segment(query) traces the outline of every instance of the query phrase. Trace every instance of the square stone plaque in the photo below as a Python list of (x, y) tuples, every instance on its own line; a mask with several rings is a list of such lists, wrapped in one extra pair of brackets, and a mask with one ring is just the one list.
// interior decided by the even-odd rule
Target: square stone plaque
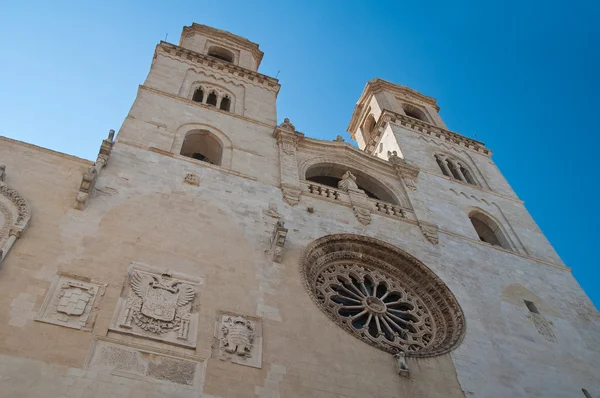
[(104, 294), (107, 284), (100, 284), (84, 277), (63, 273), (59, 273), (54, 280), (36, 317), (36, 321), (45, 322), (77, 329), (82, 329), (91, 330), (95, 318), (92, 314), (95, 304)]
[(260, 368), (262, 367), (262, 323), (260, 318), (253, 317), (226, 312), (222, 312), (217, 315), (217, 320), (215, 334), (216, 341), (213, 347), (213, 356), (225, 360), (230, 361), (237, 364)]
[(167, 269), (159, 269), (139, 263), (132, 263), (121, 294), (109, 330), (116, 332), (133, 335), (195, 349), (196, 345), (198, 322), (198, 313), (197, 302), (201, 280), (172, 272)]

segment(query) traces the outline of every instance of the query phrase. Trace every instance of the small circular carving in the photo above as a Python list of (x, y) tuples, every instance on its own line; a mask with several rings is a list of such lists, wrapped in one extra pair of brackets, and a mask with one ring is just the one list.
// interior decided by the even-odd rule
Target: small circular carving
[(465, 329), (464, 315), (452, 293), (440, 279), (422, 263), (398, 248), (375, 239), (356, 235), (342, 234), (326, 236), (311, 243), (305, 250), (301, 262), (305, 285), (314, 301), (336, 323), (355, 336), (376, 347), (392, 353), (404, 352), (407, 356), (424, 357), (439, 355), (450, 351), (460, 343)]

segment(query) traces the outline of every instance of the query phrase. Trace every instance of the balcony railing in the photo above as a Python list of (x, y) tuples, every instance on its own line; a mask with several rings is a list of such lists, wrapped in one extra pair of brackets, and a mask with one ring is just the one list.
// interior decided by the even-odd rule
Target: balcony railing
[(369, 200), (374, 203), (375, 210), (380, 213), (395, 217), (402, 218), (407, 218), (404, 210), (399, 206), (377, 200), (371, 199)]

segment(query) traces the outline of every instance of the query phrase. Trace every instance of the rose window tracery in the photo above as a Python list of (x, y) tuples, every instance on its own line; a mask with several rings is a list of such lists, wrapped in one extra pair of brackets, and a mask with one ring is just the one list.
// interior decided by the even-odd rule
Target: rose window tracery
[(302, 268), (305, 284), (317, 305), (335, 322), (358, 338), (376, 347), (392, 353), (404, 352), (407, 356), (419, 356), (423, 357), (437, 355), (450, 351), (459, 343), (464, 332), (464, 316), (453, 295), (438, 277), (423, 264), (408, 254), (386, 243), (371, 238), (354, 235), (341, 234), (326, 236), (310, 244), (305, 251), (302, 260)]

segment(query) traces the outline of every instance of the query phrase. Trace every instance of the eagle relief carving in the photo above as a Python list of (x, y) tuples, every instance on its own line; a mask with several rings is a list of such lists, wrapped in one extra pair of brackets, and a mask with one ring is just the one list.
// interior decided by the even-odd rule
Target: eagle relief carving
[(152, 273), (138, 269), (134, 269), (130, 272), (129, 283), (130, 291), (127, 297), (120, 300), (117, 323), (111, 328), (123, 332), (179, 344), (195, 346), (195, 335), (189, 336), (197, 326), (197, 313), (192, 314), (192, 303), (196, 296), (196, 290), (194, 281), (187, 281), (176, 278), (168, 271), (161, 273)]

